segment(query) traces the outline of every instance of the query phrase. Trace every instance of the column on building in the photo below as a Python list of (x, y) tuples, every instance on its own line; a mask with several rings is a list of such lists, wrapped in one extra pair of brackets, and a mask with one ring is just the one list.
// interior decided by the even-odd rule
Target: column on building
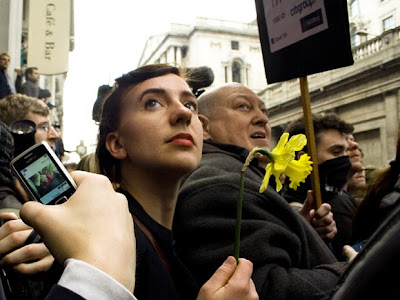
[(16, 68), (20, 68), (21, 45), (22, 27), (23, 0), (0, 0), (0, 29), (1, 27), (0, 36), (0, 53), (6, 52), (10, 54), (11, 58), (10, 65), (8, 69), (8, 74), (12, 77), (10, 78), (15, 78), (14, 69)]
[(223, 62), (222, 65), (223, 65), (224, 73), (224, 82), (228, 83), (231, 82), (232, 82), (232, 67), (231, 63), (233, 62)]
[(177, 65), (181, 66), (182, 64), (182, 54), (181, 50), (182, 51), (181, 47), (177, 46), (174, 47), (175, 57), (175, 61)]
[(384, 96), (385, 109), (386, 121), (386, 138), (388, 147), (387, 151), (388, 159), (390, 160), (394, 158), (396, 153), (396, 146), (399, 127), (398, 108), (398, 103), (400, 95), (400, 89), (393, 92), (387, 93)]
[(175, 50), (173, 46), (171, 46), (167, 49), (166, 53), (166, 57), (167, 63), (170, 63), (171, 64), (175, 62)]

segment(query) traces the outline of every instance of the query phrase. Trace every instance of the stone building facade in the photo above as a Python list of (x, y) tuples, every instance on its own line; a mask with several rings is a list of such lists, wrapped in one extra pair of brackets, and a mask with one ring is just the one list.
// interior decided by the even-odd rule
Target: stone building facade
[[(364, 155), (364, 165), (387, 166), (388, 161), (394, 158), (398, 129), (400, 109), (400, 26), (400, 0), (348, 0), (349, 21), (353, 55), (355, 63), (351, 66), (307, 76), (313, 113), (335, 113), (355, 127), (355, 138), (359, 143)], [(271, 84), (266, 83), (263, 61), (256, 22), (242, 23), (201, 18), (197, 18), (192, 25), (171, 24), (171, 29), (166, 34), (150, 37), (145, 46), (138, 66), (158, 62), (173, 63), (185, 67), (207, 66), (213, 69), (215, 77), (213, 85), (236, 81), (244, 84), (259, 94), (269, 109), (274, 144), (290, 121), (302, 116), (299, 79)]]
[(262, 57), (261, 48), (258, 36), (258, 28), (256, 22), (248, 23), (241, 23), (237, 22), (203, 18), (196, 18), (195, 22), (191, 25), (179, 24), (171, 24), (171, 28), (166, 34), (150, 37), (147, 41), (138, 64), (140, 66), (152, 63), (171, 63), (190, 68), (205, 66), (210, 67), (214, 73), (214, 81), (213, 85), (219, 85), (226, 82), (240, 82), (257, 92), (263, 90), (267, 84), (266, 81)]

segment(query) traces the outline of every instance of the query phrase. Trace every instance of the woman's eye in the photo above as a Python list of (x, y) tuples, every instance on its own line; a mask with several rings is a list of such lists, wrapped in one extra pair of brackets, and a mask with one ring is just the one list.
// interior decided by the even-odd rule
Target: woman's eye
[(158, 102), (157, 100), (151, 99), (147, 101), (145, 105), (145, 106), (150, 108), (157, 107), (159, 103)]
[(197, 111), (197, 104), (193, 102), (189, 102), (185, 104), (183, 105), (192, 111)]

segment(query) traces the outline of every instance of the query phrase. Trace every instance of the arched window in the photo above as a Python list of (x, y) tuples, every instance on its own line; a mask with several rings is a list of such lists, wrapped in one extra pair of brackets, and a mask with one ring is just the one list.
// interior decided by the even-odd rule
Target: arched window
[(242, 66), (241, 65), (238, 61), (234, 61), (232, 64), (232, 81), (235, 82), (242, 83), (241, 70)]

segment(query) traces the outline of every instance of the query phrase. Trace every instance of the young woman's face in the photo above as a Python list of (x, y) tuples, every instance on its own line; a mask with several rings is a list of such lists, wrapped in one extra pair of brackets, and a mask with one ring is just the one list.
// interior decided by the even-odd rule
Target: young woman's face
[(171, 172), (178, 174), (186, 174), (195, 168), (200, 163), (203, 140), (202, 135), (202, 127), (198, 118), (197, 107), (197, 100), (184, 80), (175, 74), (166, 75), (146, 80), (129, 91), (122, 101), (120, 125), (116, 133), (117, 139), (122, 151), (122, 160), (129, 160), (129, 168), (137, 168), (148, 171), (153, 170), (160, 173)]

